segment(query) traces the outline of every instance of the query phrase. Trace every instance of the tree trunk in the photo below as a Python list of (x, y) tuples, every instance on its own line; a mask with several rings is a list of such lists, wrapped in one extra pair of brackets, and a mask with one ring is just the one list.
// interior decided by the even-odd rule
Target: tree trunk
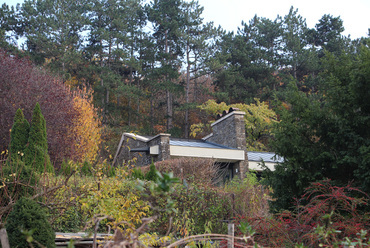
[(189, 98), (190, 80), (190, 51), (189, 44), (187, 44), (187, 49), (186, 53), (187, 61), (186, 82), (185, 98), (186, 102), (185, 119), (185, 131), (184, 129), (185, 138), (189, 138), (189, 110), (188, 106), (189, 102)]
[(168, 90), (166, 91), (167, 105), (167, 131), (171, 129), (173, 126), (173, 122), (172, 124), (173, 118), (172, 120), (173, 115), (172, 96), (171, 92)]
[[(166, 115), (167, 121), (167, 131), (171, 129), (173, 126), (172, 120), (173, 114), (173, 108), (172, 103), (173, 105), (172, 96), (171, 92), (167, 89), (166, 90), (167, 108), (167, 117)], [(165, 53), (169, 54), (168, 41), (168, 32), (166, 29), (165, 34)], [(165, 77), (165, 80), (167, 80), (167, 77)], [(168, 62), (166, 61), (165, 63), (167, 64)]]

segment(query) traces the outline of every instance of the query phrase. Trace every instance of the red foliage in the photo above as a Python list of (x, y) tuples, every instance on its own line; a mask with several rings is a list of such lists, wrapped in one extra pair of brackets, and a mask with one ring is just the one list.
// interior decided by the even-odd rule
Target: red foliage
[[(303, 244), (310, 247), (319, 247), (320, 243), (324, 247), (332, 247), (333, 244), (338, 244), (347, 237), (351, 239), (359, 238), (359, 234), (361, 230), (368, 230), (367, 238), (370, 239), (370, 226), (368, 214), (361, 215), (358, 210), (358, 206), (363, 206), (368, 204), (368, 196), (364, 193), (348, 184), (344, 187), (333, 186), (331, 181), (328, 179), (322, 181), (313, 183), (310, 187), (306, 189), (306, 193), (297, 202), (296, 212), (285, 211), (270, 218), (246, 218), (240, 215), (236, 219), (236, 226), (243, 221), (247, 221), (253, 228), (256, 232), (254, 239), (259, 245), (277, 247), (282, 247), (289, 246), (293, 247), (297, 244)], [(301, 201), (309, 203), (306, 206), (299, 205)], [(349, 195), (362, 195), (362, 197), (354, 197)], [(240, 232), (236, 235), (242, 235)]]
[(30, 61), (12, 56), (0, 49), (0, 151), (4, 151), (7, 147), (10, 141), (10, 131), (15, 113), (18, 108), (22, 109), (26, 119), (31, 121), (32, 110), (38, 101), (46, 121), (47, 134), (49, 148), (49, 152), (52, 163), (59, 164), (63, 158), (73, 157), (73, 138), (66, 135), (71, 127), (74, 116), (77, 114), (73, 106), (73, 100), (69, 90), (62, 81), (45, 71), (32, 65)]

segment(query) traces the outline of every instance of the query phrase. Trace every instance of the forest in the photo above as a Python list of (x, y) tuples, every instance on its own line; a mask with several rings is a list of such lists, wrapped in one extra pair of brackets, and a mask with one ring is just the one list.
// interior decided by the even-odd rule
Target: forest
[[(239, 192), (239, 212), (233, 216), (240, 225), (239, 233), (256, 233), (255, 240), (264, 242), (263, 232), (271, 232), (270, 242), (263, 245), (287, 245), (294, 248), (296, 244), (311, 246), (320, 244), (342, 244), (346, 239), (369, 240), (370, 235), (361, 231), (369, 229), (370, 157), (370, 29), (367, 37), (352, 39), (343, 35), (344, 28), (342, 19), (325, 13), (313, 28), (307, 26), (305, 19), (293, 6), (284, 14), (273, 19), (257, 16), (242, 22), (237, 32), (227, 32), (220, 26), (204, 22), (202, 17), (203, 7), (195, 0), (153, 0), (149, 2), (140, 0), (25, 0), (22, 4), (15, 6), (2, 5), (0, 9), (0, 146), (3, 177), (10, 163), (27, 166), (34, 163), (39, 172), (55, 173), (68, 180), (68, 172), (76, 171), (82, 175), (93, 175), (104, 195), (93, 195), (94, 183), (86, 184), (90, 191), (76, 186), (58, 193), (58, 198), (72, 193), (65, 210), (72, 206), (83, 214), (79, 217), (68, 215), (80, 226), (87, 211), (91, 217), (94, 210), (103, 212), (108, 209), (105, 200), (115, 191), (125, 201), (115, 205), (135, 204), (135, 220), (129, 220), (129, 215), (116, 217), (121, 221), (138, 224), (141, 217), (156, 212), (156, 208), (149, 210), (151, 205), (172, 210), (163, 202), (152, 201), (158, 195), (175, 198), (175, 205), (180, 203), (180, 192), (162, 189), (158, 181), (170, 186), (178, 180), (157, 166), (159, 178), (134, 170), (129, 172), (110, 167), (122, 133), (133, 132), (145, 135), (155, 135), (162, 132), (181, 138), (201, 138), (209, 132), (209, 125), (219, 113), (234, 105), (246, 112), (246, 139), (250, 150), (274, 152), (285, 159), (274, 171), (265, 170), (261, 182), (256, 182), (252, 172), (242, 184), (232, 182), (222, 190)], [(163, 223), (172, 218), (182, 236), (203, 233), (207, 230), (223, 232), (222, 225), (208, 222), (205, 216), (196, 216), (184, 208), (183, 215), (167, 213), (158, 223)], [(218, 202), (220, 208), (203, 205), (197, 207), (211, 208), (210, 218), (221, 218), (222, 211), (231, 211), (226, 198), (218, 198), (222, 193), (208, 185), (205, 189), (194, 179), (194, 191), (188, 193), (185, 203), (200, 202), (199, 193), (209, 202)], [(152, 196), (137, 192), (129, 181), (123, 185), (104, 179), (110, 177), (147, 179), (158, 186), (143, 186)], [(35, 117), (44, 127), (42, 149), (47, 154), (38, 163), (30, 154), (38, 154), (38, 147), (33, 150)], [(269, 214), (278, 216), (270, 226), (265, 219), (251, 220), (268, 200)], [(0, 214), (4, 219), (15, 202), (10, 198), (1, 202)], [(243, 191), (242, 185), (252, 188), (266, 187), (268, 199), (260, 192)], [(283, 240), (278, 239), (283, 225), (293, 235)], [(244, 200), (257, 209), (253, 214), (247, 212)], [(83, 198), (84, 193), (97, 198), (101, 202), (92, 202), (91, 198)], [(148, 205), (138, 200), (139, 195), (152, 203)], [(122, 192), (133, 192), (129, 199), (124, 199)], [(242, 222), (247, 219), (250, 225), (247, 232)], [(53, 226), (56, 231), (59, 227), (58, 216)], [(334, 233), (333, 229), (342, 231), (343, 236)], [(26, 193), (19, 189), (16, 198)], [(262, 197), (253, 201), (250, 194)], [(28, 178), (28, 169), (21, 175)], [(189, 165), (199, 163), (194, 161), (186, 161)], [(357, 228), (346, 229), (344, 224)], [(63, 179), (57, 177), (55, 184)], [(285, 216), (283, 210), (291, 211)], [(268, 225), (271, 229), (261, 230)]]

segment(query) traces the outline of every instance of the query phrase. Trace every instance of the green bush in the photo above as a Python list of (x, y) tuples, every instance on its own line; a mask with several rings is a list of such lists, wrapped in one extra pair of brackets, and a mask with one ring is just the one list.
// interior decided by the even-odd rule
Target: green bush
[(136, 179), (144, 180), (145, 179), (145, 175), (144, 174), (140, 168), (134, 168), (132, 169), (131, 178)]
[(161, 211), (161, 209), (166, 209), (167, 199), (156, 198), (152, 203), (154, 211), (153, 214), (159, 217), (155, 222), (151, 224), (151, 228), (161, 234), (165, 234), (168, 230), (171, 216), (173, 218), (171, 232), (178, 236), (185, 236), (199, 234), (208, 232), (219, 233), (227, 233), (227, 224), (222, 220), (227, 220), (231, 218), (232, 209), (230, 204), (231, 198), (226, 195), (219, 192), (217, 188), (205, 187), (193, 184), (188, 187), (181, 185), (176, 185), (174, 190), (170, 196), (173, 202), (173, 208), (177, 211), (174, 213)]
[(1, 177), (0, 180), (0, 184), (6, 185), (0, 188), (1, 206), (5, 206), (11, 201), (17, 200), (21, 197), (26, 196), (32, 196), (35, 192), (35, 188), (38, 184), (39, 179), (37, 174), (30, 168), (26, 166), (25, 167), (23, 162), (11, 163), (2, 164), (0, 172)]
[(71, 174), (73, 169), (70, 163), (65, 160), (63, 160), (61, 166), (59, 173), (60, 175), (67, 176)]
[(152, 162), (149, 168), (149, 171), (146, 173), (145, 178), (146, 180), (155, 182), (156, 181), (158, 177), (157, 175), (157, 171), (155, 166), (153, 162)]
[(26, 165), (30, 166), (40, 172), (44, 172), (46, 167), (46, 172), (53, 172), (54, 170), (51, 164), (49, 155), (48, 154), (48, 147), (46, 129), (46, 123), (44, 117), (41, 112), (40, 104), (37, 102), (33, 112), (30, 131), (29, 136), (27, 149), (25, 151), (25, 157)]
[(83, 162), (81, 169), (80, 174), (84, 176), (92, 176), (93, 174), (92, 170), (92, 166), (88, 161), (84, 161), (86, 162)]
[(81, 231), (84, 227), (84, 223), (82, 219), (81, 213), (78, 208), (79, 207), (69, 207), (69, 208), (65, 210), (62, 214), (58, 213), (54, 213), (59, 215), (58, 216), (52, 223), (53, 230), (57, 231), (58, 232), (77, 232)]
[(11, 160), (14, 161), (23, 160), (24, 154), (28, 140), (30, 128), (30, 126), (28, 122), (24, 117), (23, 113), (21, 109), (18, 109), (15, 115), (13, 125), (11, 129), (11, 134), (10, 132), (11, 139), (9, 148)]
[[(44, 246), (50, 248), (55, 247), (55, 235), (50, 224), (47, 220), (46, 214), (40, 206), (34, 201), (24, 197), (19, 199), (14, 206), (12, 211), (9, 216), (6, 225), (6, 229), (8, 233), (10, 246), (13, 247), (40, 247)], [(26, 241), (32, 241), (32, 245)]]

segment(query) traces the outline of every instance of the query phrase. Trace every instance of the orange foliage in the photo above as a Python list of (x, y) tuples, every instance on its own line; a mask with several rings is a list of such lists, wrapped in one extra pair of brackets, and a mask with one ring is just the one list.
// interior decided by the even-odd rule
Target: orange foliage
[(75, 160), (82, 162), (84, 161), (93, 162), (95, 161), (98, 154), (99, 147), (102, 142), (102, 136), (101, 123), (98, 117), (97, 112), (93, 105), (92, 100), (92, 92), (85, 90), (77, 92), (81, 94), (76, 95), (73, 99), (73, 104), (75, 109), (78, 113), (77, 117), (73, 121), (73, 129), (69, 135), (73, 135), (75, 142)]
[(166, 127), (163, 125), (161, 125), (157, 124), (159, 125), (154, 125), (154, 127), (153, 127), (156, 133), (165, 133), (166, 131)]

